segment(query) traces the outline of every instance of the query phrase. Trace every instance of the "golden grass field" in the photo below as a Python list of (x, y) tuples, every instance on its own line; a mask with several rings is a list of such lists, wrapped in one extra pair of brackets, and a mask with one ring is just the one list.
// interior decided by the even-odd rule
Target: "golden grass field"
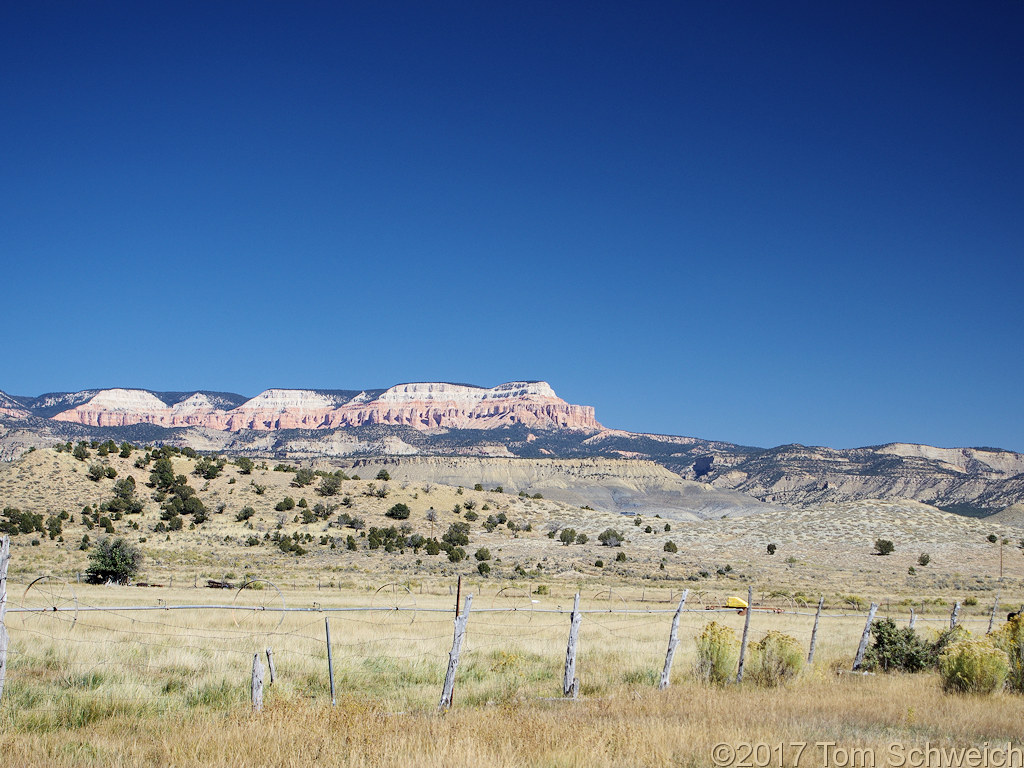
[[(583, 616), (577, 670), (583, 684), (579, 702), (560, 700), (571, 595), (537, 596), (526, 605), (487, 589), (474, 595), (452, 711), (442, 716), (436, 712), (452, 637), (453, 599), (439, 588), (389, 594), (402, 611), (276, 611), (276, 598), (249, 590), (240, 593), (245, 606), (264, 603), (270, 610), (117, 611), (116, 606), (143, 602), (157, 591), (83, 585), (77, 589), (80, 610), (72, 627), (67, 614), (18, 613), (20, 585), (12, 583), (8, 623), (13, 644), (9, 676), (0, 709), (0, 755), (6, 765), (304, 765), (538, 765), (542, 766), (709, 765), (714, 744), (835, 741), (844, 746), (885, 750), (890, 743), (966, 745), (1019, 739), (1024, 699), (1007, 694), (979, 697), (944, 695), (935, 674), (861, 676), (836, 673), (849, 667), (864, 623), (863, 613), (822, 619), (814, 665), (786, 687), (772, 691), (746, 684), (718, 689), (693, 680), (694, 637), (711, 618), (741, 631), (744, 618), (733, 612), (684, 612), (671, 688), (657, 691), (673, 606), (595, 594), (582, 596)], [(361, 590), (283, 591), (285, 606), (328, 609), (371, 605), (375, 595)], [(272, 647), (278, 678), (266, 691), (264, 712), (252, 714), (248, 702), (252, 656)], [(754, 612), (751, 616), (751, 642), (772, 628), (788, 632), (807, 646), (813, 616)], [(160, 592), (167, 604), (232, 603), (230, 591), (179, 589)], [(330, 707), (324, 625), (330, 619), (338, 704)], [(924, 632), (946, 625), (945, 612), (923, 616)], [(822, 754), (811, 749), (798, 764), (822, 765)], [(983, 634), (985, 620), (969, 616), (969, 627)]]
[[(715, 744), (810, 742), (798, 765), (828, 765), (817, 741), (876, 751), (881, 766), (890, 745), (1020, 743), (1024, 698), (1005, 693), (987, 697), (945, 695), (935, 674), (851, 676), (848, 671), (864, 626), (866, 601), (903, 623), (915, 606), (922, 634), (943, 628), (953, 601), (966, 602), (962, 616), (971, 632), (984, 634), (997, 588), (1001, 614), (1024, 601), (1019, 531), (900, 502), (866, 502), (698, 524), (672, 523), (672, 531), (645, 533), (628, 519), (550, 502), (441, 486), (392, 488), (386, 500), (361, 495), (368, 480), (343, 483), (367, 525), (392, 524), (382, 513), (398, 500), (410, 504), (414, 529), (427, 535), (426, 509), (436, 509), (435, 536), (460, 517), (451, 508), (469, 497), (492, 508), (534, 528), (529, 532), (473, 530), (469, 554), (482, 545), (494, 554), (492, 578), (475, 574), (476, 560), (451, 565), (442, 557), (312, 546), (306, 556), (287, 555), (270, 546), (245, 547), (243, 537), (280, 529), (343, 537), (349, 530), (297, 523), (272, 508), (285, 494), (319, 501), (312, 488), (289, 488), (289, 473), (260, 470), (240, 477), (231, 465), (211, 483), (189, 477), (210, 508), (226, 505), (209, 523), (165, 537), (152, 534), (159, 506), (148, 500), (137, 531), (117, 522), (117, 532), (138, 541), (146, 556), (142, 579), (165, 586), (144, 588), (77, 584), (89, 555), (76, 547), (84, 531), (76, 511), (109, 498), (112, 481), (89, 482), (84, 465), (66, 454), (38, 451), (0, 470), (0, 505), (47, 513), (65, 508), (74, 513), (60, 541), (22, 535), (13, 538), (7, 622), (11, 638), (8, 678), (0, 704), (0, 765), (37, 766), (238, 766), (242, 765), (449, 766), (707, 766)], [(757, 600), (786, 612), (751, 614), (751, 643), (773, 628), (791, 634), (806, 649), (819, 593), (829, 606), (819, 632), (815, 664), (783, 689), (760, 689), (749, 683), (712, 688), (694, 680), (695, 637), (711, 618), (741, 632), (744, 616), (704, 609), (745, 593), (749, 584)], [(436, 714), (453, 628), (456, 576), (474, 599), (451, 712)], [(562, 701), (562, 676), (573, 594), (580, 591), (583, 614), (577, 672), (583, 685), (579, 702)], [(272, 647), (279, 679), (266, 690), (265, 710), (254, 715), (248, 703), (252, 656)], [(691, 589), (669, 690), (657, 691), (673, 610), (683, 589)], [(608, 525), (627, 531), (626, 563), (615, 563), (593, 539)], [(76, 593), (78, 612), (22, 612), (46, 604), (45, 586)], [(552, 523), (584, 530), (592, 542), (565, 547), (545, 536)], [(205, 578), (266, 579), (260, 590), (206, 590)], [(330, 623), (338, 706), (330, 706), (324, 619)], [(112, 457), (120, 476), (133, 473), (145, 500), (148, 472)], [(898, 550), (887, 558), (869, 554), (878, 536), (894, 539)], [(234, 512), (246, 503), (256, 507), (252, 530), (235, 521)], [(990, 532), (1003, 538), (1004, 580), (998, 583), (999, 548), (985, 539)], [(920, 552), (929, 552), (934, 562), (909, 574)], [(161, 611), (125, 611), (120, 606), (159, 606)], [(199, 604), (225, 608), (177, 610), (171, 606)], [(779, 544), (774, 558), (763, 553), (766, 541)], [(187, 475), (190, 462), (181, 458), (175, 468)], [(669, 538), (680, 552), (663, 552)], [(687, 580), (703, 568), (709, 577)]]

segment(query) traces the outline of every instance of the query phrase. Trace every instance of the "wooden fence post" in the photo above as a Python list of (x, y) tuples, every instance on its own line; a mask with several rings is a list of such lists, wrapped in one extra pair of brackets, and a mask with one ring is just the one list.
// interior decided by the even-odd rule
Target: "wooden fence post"
[(678, 628), (682, 611), (683, 611), (689, 590), (687, 589), (683, 593), (677, 609), (672, 620), (668, 647), (664, 667), (659, 685), (659, 690), (664, 690), (669, 686), (671, 670), (675, 651), (678, 643)]
[(748, 591), (747, 606), (745, 616), (744, 628), (742, 637), (736, 682), (741, 684), (744, 670), (745, 657), (748, 640), (750, 618), (753, 608), (752, 602), (753, 596), (752, 586), (748, 586)]
[(333, 663), (331, 643), (329, 623), (329, 618), (325, 616), (325, 623), (328, 665), (329, 678), (331, 698), (331, 705), (335, 707), (336, 701), (335, 684), (333, 670)]
[(454, 619), (454, 631), (453, 642), (441, 698), (439, 704), (439, 711), (444, 712), (451, 708), (453, 698), (455, 677), (459, 661), (459, 656), (464, 639), (472, 602), (472, 593), (466, 595), (464, 610)]
[(259, 654), (255, 653), (253, 662), (251, 684), (251, 699), (253, 711), (258, 712), (262, 711), (263, 704), (264, 670)]
[(913, 608), (910, 608), (910, 618), (908, 626), (912, 630), (914, 630), (916, 624), (916, 620), (917, 616)]
[(808, 666), (812, 665), (815, 653), (817, 632), (818, 632), (819, 622), (823, 607), (824, 599), (822, 594), (819, 599), (811, 636), (807, 661)]
[(876, 603), (871, 603), (867, 619), (856, 655), (853, 663), (852, 670), (856, 671), (861, 667), (867, 647), (871, 629), (871, 625), (878, 607)]
[(579, 681), (576, 675), (576, 659), (578, 634), (582, 616), (579, 610), (580, 595), (578, 591), (574, 598), (574, 602), (570, 625), (570, 632), (567, 647), (563, 686), (563, 696), (577, 698), (579, 694)]
[(7, 653), (9, 645), (9, 636), (6, 629), (5, 618), (7, 607), (7, 575), (10, 558), (10, 539), (8, 535), (2, 535), (0, 539), (0, 699), (2, 699), (7, 667)]
[(961, 602), (957, 601), (954, 606), (951, 613), (950, 620), (950, 630), (955, 629), (957, 622), (961, 606)]
[(272, 649), (268, 647), (266, 650), (266, 654), (268, 663), (269, 679), (269, 684), (273, 684), (276, 678), (276, 670), (274, 662)]
[(998, 609), (1000, 594), (998, 590), (995, 599), (990, 616), (988, 627), (986, 634), (991, 634), (993, 630), (994, 623), (995, 617)]

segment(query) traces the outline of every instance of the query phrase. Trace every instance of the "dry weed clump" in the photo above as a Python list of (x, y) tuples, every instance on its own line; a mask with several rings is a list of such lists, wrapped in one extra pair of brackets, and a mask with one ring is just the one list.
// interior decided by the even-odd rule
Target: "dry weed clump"
[(706, 625), (697, 639), (697, 661), (695, 667), (696, 677), (703, 682), (721, 686), (729, 681), (735, 672), (738, 663), (739, 649), (739, 642), (734, 631), (715, 621)]
[(1024, 693), (1024, 627), (1022, 627), (1021, 616), (1014, 616), (995, 632), (991, 636), (992, 642), (1008, 656), (1009, 667), (1006, 685), (1008, 689), (1016, 693)]
[(995, 646), (990, 639), (962, 639), (951, 644), (939, 657), (939, 670), (944, 690), (948, 692), (989, 694), (1002, 689), (1006, 681), (1009, 670), (1009, 658), (1006, 653)]
[(798, 675), (804, 664), (804, 651), (794, 637), (771, 629), (761, 641), (753, 645), (749, 669), (750, 679), (760, 686), (767, 687), (777, 687), (792, 680)]

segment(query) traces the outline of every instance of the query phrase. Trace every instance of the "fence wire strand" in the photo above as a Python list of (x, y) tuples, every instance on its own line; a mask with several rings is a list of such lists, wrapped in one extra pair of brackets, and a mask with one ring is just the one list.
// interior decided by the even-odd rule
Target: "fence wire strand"
[[(183, 686), (197, 699), (217, 697), (216, 679), (235, 678), (234, 688), (244, 689), (244, 674), (253, 656), (272, 648), (279, 674), (302, 677), (310, 691), (323, 685), (328, 657), (323, 619), (332, 617), (334, 664), (342, 681), (357, 685), (361, 678), (413, 675), (432, 683), (444, 668), (452, 637), (455, 612), (450, 608), (410, 605), (368, 605), (256, 606), (229, 604), (90, 605), (80, 602), (47, 610), (8, 604), (6, 624), (10, 635), (8, 687), (22, 711), (59, 715), (68, 711), (67, 697), (81, 691), (110, 702), (135, 701), (161, 713), (171, 706), (161, 695)], [(543, 660), (549, 678), (560, 677), (572, 609), (565, 606), (496, 606), (472, 608), (464, 649), (466, 661), (498, 675), (514, 665), (517, 654), (528, 653)], [(612, 653), (612, 645), (633, 647), (630, 664), (644, 666), (646, 679), (659, 672), (676, 606), (675, 593), (658, 607), (636, 604), (610, 591), (581, 601), (581, 663)], [(690, 645), (710, 619), (738, 630), (744, 618), (736, 608), (703, 604), (699, 597), (680, 613), (679, 637)], [(822, 611), (818, 647), (832, 640), (851, 656), (867, 612)], [(752, 608), (752, 625), (781, 626), (807, 648), (816, 611), (793, 607), (789, 610)], [(949, 628), (949, 616), (917, 615), (919, 625), (937, 629)], [(990, 617), (976, 615), (959, 618), (960, 625), (985, 627)], [(911, 614), (902, 607), (882, 613), (905, 625)], [(50, 683), (47, 694), (29, 694), (41, 681)], [(394, 683), (400, 697), (404, 683)]]

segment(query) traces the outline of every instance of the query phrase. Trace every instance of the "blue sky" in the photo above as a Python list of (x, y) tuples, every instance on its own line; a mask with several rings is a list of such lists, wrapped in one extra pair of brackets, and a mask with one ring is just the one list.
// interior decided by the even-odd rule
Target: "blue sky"
[(494, 384), (517, 379), (547, 379), (567, 401), (592, 404), (605, 425), (768, 446), (792, 442), (848, 447), (902, 441), (1024, 449), (1022, 310), (1024, 223), (1023, 3), (384, 3), (4, 3), (0, 9), (0, 294), (4, 309), (0, 389), (16, 394), (110, 386), (257, 392), (268, 387), (363, 388), (424, 379)]

